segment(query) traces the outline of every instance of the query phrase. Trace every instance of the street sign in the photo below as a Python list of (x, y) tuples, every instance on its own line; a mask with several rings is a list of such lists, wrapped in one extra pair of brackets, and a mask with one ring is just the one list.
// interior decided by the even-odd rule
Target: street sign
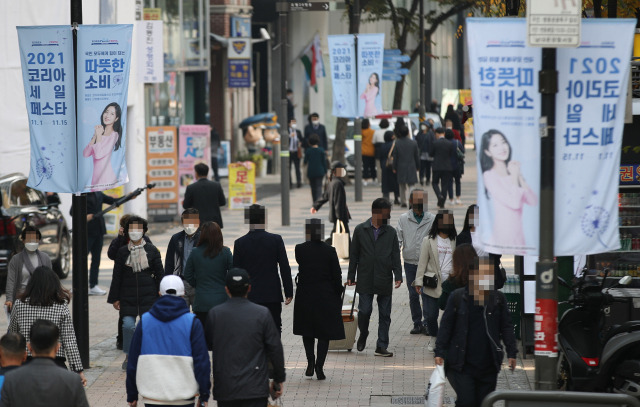
[(384, 54), (383, 57), (383, 64), (385, 60), (386, 61), (406, 62), (410, 61), (410, 57), (407, 55), (394, 55)]
[(383, 69), (391, 69), (400, 68), (402, 67), (402, 63), (401, 62), (393, 61), (385, 61), (383, 58)]
[(401, 55), (401, 51), (398, 49), (385, 49), (384, 52), (383, 56), (394, 55)]
[(527, 45), (533, 47), (557, 48), (560, 47), (578, 47), (580, 44), (581, 22), (581, 10), (582, 2), (578, 0), (528, 0), (527, 5)]
[(387, 67), (383, 68), (383, 75), (405, 75), (409, 74), (410, 70), (406, 68), (392, 69), (387, 69), (385, 68)]
[(383, 81), (396, 81), (396, 82), (404, 80), (402, 79), (404, 78), (400, 75), (391, 74), (387, 74), (383, 73), (382, 78)]
[(293, 2), (289, 4), (289, 11), (293, 12), (294, 11), (330, 11), (330, 2)]

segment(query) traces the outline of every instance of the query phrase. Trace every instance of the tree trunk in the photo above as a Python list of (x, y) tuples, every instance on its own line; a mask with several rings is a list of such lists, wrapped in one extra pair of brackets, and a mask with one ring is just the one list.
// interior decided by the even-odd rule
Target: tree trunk
[(346, 138), (348, 118), (338, 118), (336, 125), (336, 135), (333, 146), (332, 151), (332, 161), (339, 161), (346, 164), (345, 161), (345, 140)]
[(392, 109), (394, 110), (398, 110), (402, 109), (402, 103), (404, 88), (404, 77), (403, 75), (403, 80), (401, 81), (396, 82), (394, 93), (393, 105)]

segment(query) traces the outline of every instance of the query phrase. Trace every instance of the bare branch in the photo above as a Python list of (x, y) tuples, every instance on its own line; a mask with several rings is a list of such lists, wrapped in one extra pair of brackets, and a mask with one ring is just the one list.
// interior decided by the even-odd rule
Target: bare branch
[(399, 22), (396, 8), (395, 7), (392, 0), (386, 0), (386, 2), (389, 7), (391, 16), (392, 24), (395, 36), (396, 41), (398, 41), (400, 36), (399, 27)]

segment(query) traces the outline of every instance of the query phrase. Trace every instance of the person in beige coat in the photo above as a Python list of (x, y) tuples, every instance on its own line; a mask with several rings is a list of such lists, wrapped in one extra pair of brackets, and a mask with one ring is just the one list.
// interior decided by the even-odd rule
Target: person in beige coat
[(448, 278), (452, 270), (452, 257), (455, 246), (455, 240), (457, 233), (455, 227), (453, 213), (448, 210), (440, 210), (436, 216), (428, 236), (423, 239), (421, 246), (415, 281), (412, 283), (417, 293), (426, 293), (427, 305), (427, 330), (430, 337), (427, 350), (433, 352), (432, 339), (438, 335), (438, 319), (439, 313), (438, 300), (442, 292), (442, 282)]

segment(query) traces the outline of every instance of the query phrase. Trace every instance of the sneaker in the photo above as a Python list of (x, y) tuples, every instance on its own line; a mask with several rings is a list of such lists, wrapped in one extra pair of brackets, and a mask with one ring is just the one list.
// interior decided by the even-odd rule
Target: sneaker
[(107, 292), (106, 291), (101, 289), (98, 285), (95, 286), (89, 289), (88, 294), (89, 295), (96, 295), (101, 296), (106, 295)]
[(458, 197), (455, 201), (456, 204), (458, 205), (462, 205), (462, 203), (460, 199)]
[(377, 348), (376, 349), (374, 354), (375, 356), (388, 357), (392, 357), (393, 355), (393, 353), (388, 351), (385, 349), (379, 347)]
[(427, 347), (428, 352), (434, 352), (434, 346), (432, 344), (432, 339), (434, 338), (430, 337)]
[(363, 334), (361, 333), (357, 341), (357, 349), (359, 352), (363, 351), (365, 347), (368, 334)]
[(128, 354), (127, 356), (126, 354), (125, 359), (122, 364), (121, 368), (126, 371), (127, 370), (128, 358)]
[(454, 199), (450, 199), (449, 201), (450, 205), (455, 205), (455, 203)]
[(423, 331), (421, 326), (414, 326), (414, 327), (410, 332), (410, 334), (421, 334)]

